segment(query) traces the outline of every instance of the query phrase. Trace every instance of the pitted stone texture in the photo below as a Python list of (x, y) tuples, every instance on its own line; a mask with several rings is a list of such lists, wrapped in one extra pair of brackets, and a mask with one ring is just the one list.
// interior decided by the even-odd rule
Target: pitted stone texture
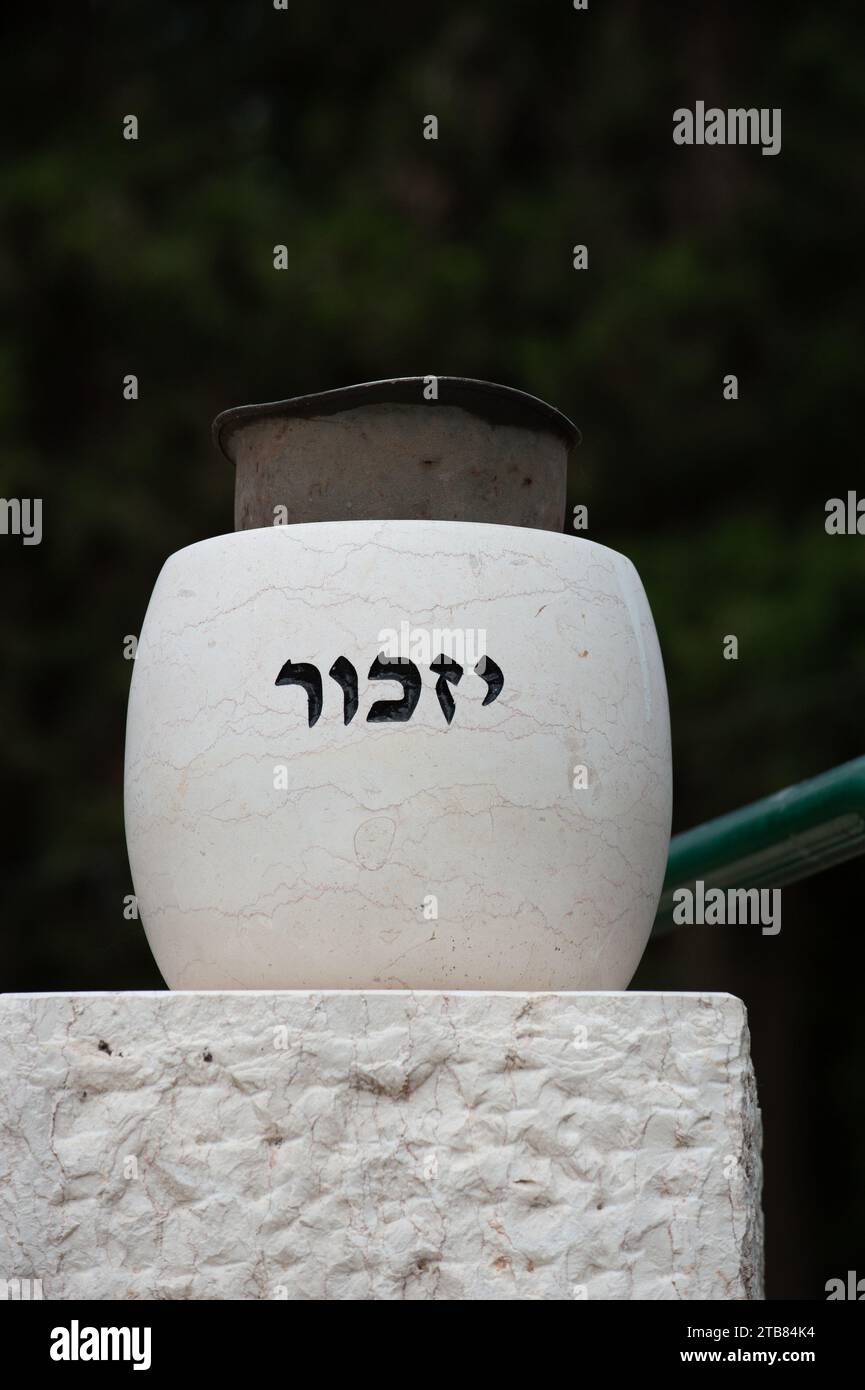
[(178, 993), (0, 996), (0, 1278), (41, 1278), (48, 1299), (750, 1299), (762, 1297), (760, 1126), (744, 1005), (728, 995), (381, 992)]

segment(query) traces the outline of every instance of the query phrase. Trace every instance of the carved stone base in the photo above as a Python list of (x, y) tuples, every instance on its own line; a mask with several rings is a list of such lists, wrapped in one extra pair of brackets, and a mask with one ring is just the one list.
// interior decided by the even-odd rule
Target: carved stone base
[(0, 1279), (40, 1279), (47, 1299), (761, 1299), (760, 1128), (744, 1005), (728, 995), (383, 992), (132, 993), (0, 996)]

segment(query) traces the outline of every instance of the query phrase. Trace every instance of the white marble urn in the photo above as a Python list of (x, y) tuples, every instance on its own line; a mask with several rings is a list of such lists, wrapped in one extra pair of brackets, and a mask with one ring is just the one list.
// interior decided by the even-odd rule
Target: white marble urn
[[(189, 989), (340, 989), (615, 990), (628, 985), (650, 934), (666, 866), (671, 812), (669, 721), (663, 666), (650, 609), (631, 561), (590, 540), (525, 525), (425, 518), (387, 518), (263, 526), (205, 540), (170, 556), (159, 576), (140, 636), (129, 702), (125, 792), (127, 836), (134, 887), (149, 943), (168, 986)], [(492, 436), (525, 427), (491, 421)]]

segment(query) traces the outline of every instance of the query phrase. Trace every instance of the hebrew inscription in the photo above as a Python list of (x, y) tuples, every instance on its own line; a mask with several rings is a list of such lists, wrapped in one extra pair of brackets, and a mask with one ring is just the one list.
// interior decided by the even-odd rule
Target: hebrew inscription
[[(369, 668), (368, 679), (372, 681), (394, 681), (402, 687), (401, 696), (374, 701), (366, 717), (372, 723), (409, 722), (420, 699), (422, 688), (421, 674), (414, 662), (406, 659), (390, 659), (379, 653)], [(275, 682), (277, 686), (298, 685), (307, 695), (309, 728), (314, 727), (322, 712), (324, 700), (322, 676), (317, 667), (308, 663), (297, 663), (287, 660), (280, 669)], [(430, 664), (430, 670), (438, 676), (435, 687), (436, 698), (448, 725), (453, 721), (456, 703), (452, 689), (459, 685), (464, 673), (462, 665), (442, 654)], [(358, 711), (359, 703), (358, 675), (355, 666), (344, 656), (338, 656), (327, 674), (340, 688), (343, 698), (343, 718), (345, 726), (350, 724)], [(501, 668), (488, 656), (483, 656), (472, 669), (487, 685), (483, 706), (494, 703), (504, 687), (504, 678)]]

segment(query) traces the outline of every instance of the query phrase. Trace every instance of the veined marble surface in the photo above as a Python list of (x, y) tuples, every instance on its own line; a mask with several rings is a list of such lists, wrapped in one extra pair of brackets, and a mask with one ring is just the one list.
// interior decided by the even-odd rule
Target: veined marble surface
[[(161, 571), (141, 633), (129, 701), (125, 802), (130, 864), (143, 923), (162, 974), (173, 988), (622, 988), (631, 980), (651, 929), (667, 859), (671, 809), (669, 721), (663, 666), (650, 611), (636, 571), (626, 557), (582, 538), (523, 528), (453, 522), (385, 521), (280, 526), (217, 537), (173, 554)], [(369, 722), (373, 702), (401, 698), (399, 682), (368, 678), (385, 633), (414, 634), (408, 651), (422, 689), (408, 721)], [(431, 666), (441, 645), (465, 667), (458, 683), (446, 686), (454, 707), (448, 723)], [(358, 674), (358, 708), (348, 724), (342, 689), (329, 672), (342, 657)], [(275, 684), (287, 662), (321, 678), (321, 703), (300, 686)], [(473, 668), (479, 644), (503, 674), (500, 694)]]

